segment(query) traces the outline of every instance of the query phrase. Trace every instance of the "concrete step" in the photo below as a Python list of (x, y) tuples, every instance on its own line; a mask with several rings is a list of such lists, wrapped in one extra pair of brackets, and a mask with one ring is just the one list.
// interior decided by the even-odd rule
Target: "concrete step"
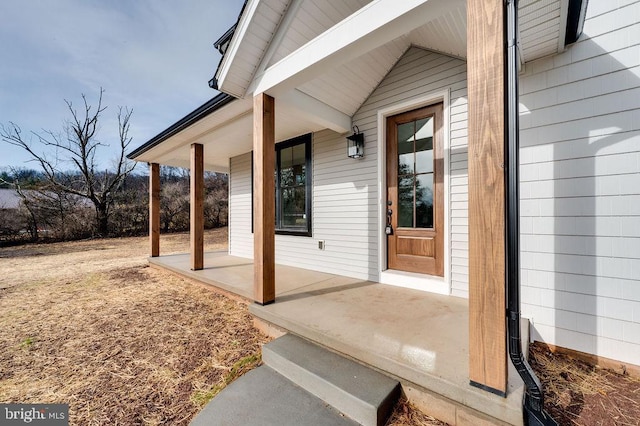
[(360, 424), (367, 426), (383, 426), (400, 394), (400, 386), (399, 382), (362, 365), (296, 336), (287, 334), (263, 346), (262, 358), (264, 363), (293, 382)]
[(247, 373), (234, 381), (209, 402), (201, 412), (191, 421), (190, 426), (298, 426), (302, 425), (325, 426), (357, 426), (356, 422), (347, 418), (332, 407), (328, 406), (325, 402), (309, 393), (267, 366), (263, 365)]

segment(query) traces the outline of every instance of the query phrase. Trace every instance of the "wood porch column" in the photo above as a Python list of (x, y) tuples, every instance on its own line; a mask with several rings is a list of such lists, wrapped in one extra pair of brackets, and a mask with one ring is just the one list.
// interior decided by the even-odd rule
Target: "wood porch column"
[(203, 148), (203, 144), (192, 144), (191, 149), (190, 190), (190, 236), (191, 270), (199, 270), (203, 269), (204, 263), (204, 207), (203, 203), (204, 199), (204, 169)]
[(505, 218), (504, 183), (505, 103), (504, 93), (505, 71), (504, 54), (506, 41), (503, 0), (467, 0), (468, 129), (469, 199), (469, 340), (470, 365), (469, 372), (471, 384), (501, 395), (506, 395), (507, 379), (507, 351), (505, 289)]
[(275, 151), (275, 105), (274, 98), (263, 93), (254, 97), (253, 116), (254, 123), (253, 136), (254, 174), (253, 179), (254, 193), (254, 299), (256, 303), (263, 305), (275, 302), (275, 190), (274, 173)]
[(160, 168), (158, 163), (150, 163), (149, 182), (149, 232), (151, 252), (151, 257), (158, 257), (160, 253), (160, 172)]

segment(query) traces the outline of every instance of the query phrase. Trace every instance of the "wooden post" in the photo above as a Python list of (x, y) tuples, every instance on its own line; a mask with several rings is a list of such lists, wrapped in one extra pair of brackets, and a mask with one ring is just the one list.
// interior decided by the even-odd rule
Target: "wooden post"
[(504, 179), (505, 103), (504, 94), (505, 68), (504, 60), (505, 38), (503, 0), (467, 0), (468, 131), (469, 187), (469, 339), (470, 366), (469, 371), (471, 384), (500, 395), (506, 395), (507, 381), (507, 370), (505, 284), (505, 220)]
[(160, 254), (160, 171), (159, 163), (150, 163), (149, 184), (149, 232), (151, 251), (151, 257), (158, 257)]
[(254, 106), (253, 110), (254, 124), (253, 135), (254, 175), (253, 179), (254, 189), (254, 298), (256, 303), (263, 305), (275, 302), (275, 191), (274, 172), (275, 150), (275, 105), (274, 98), (263, 93), (254, 97)]
[(203, 148), (203, 144), (191, 144), (191, 151), (190, 188), (190, 236), (191, 270), (201, 270), (204, 266), (204, 169)]

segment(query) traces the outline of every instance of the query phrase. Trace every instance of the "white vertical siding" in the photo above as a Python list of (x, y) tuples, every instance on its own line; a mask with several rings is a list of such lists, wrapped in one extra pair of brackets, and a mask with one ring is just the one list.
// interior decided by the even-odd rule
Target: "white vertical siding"
[[(409, 99), (425, 96), (446, 90), (450, 90), (450, 149), (448, 153), (450, 160), (450, 192), (451, 196), (449, 205), (451, 242), (450, 250), (451, 268), (451, 291), (454, 296), (468, 297), (468, 233), (467, 196), (468, 192), (467, 153), (467, 90), (466, 63), (461, 60), (440, 54), (413, 47), (407, 51), (355, 115), (353, 121), (365, 135), (367, 159), (372, 160), (372, 167), (377, 161), (376, 155), (377, 149), (377, 114), (379, 110), (394, 106)], [(372, 194), (369, 200), (368, 211), (375, 215), (369, 231), (371, 241), (377, 237), (379, 219), (377, 213), (378, 204), (377, 194)], [(368, 179), (362, 183), (374, 188), (377, 184), (379, 178), (373, 169), (369, 174), (362, 176)]]
[(251, 231), (252, 213), (252, 203), (251, 198), (252, 194), (251, 153), (247, 153), (230, 159), (229, 196), (229, 254), (235, 256), (253, 258), (253, 235)]
[(640, 365), (640, 22), (640, 1), (613, 2), (589, 2), (587, 19), (581, 40), (562, 54), (526, 64), (526, 72), (521, 78), (521, 184), (523, 312), (534, 321), (534, 338), (565, 347)]

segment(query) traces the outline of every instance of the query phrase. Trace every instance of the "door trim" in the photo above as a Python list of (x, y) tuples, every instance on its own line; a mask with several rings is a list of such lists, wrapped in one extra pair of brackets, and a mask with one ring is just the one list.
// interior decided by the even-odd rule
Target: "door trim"
[[(450, 244), (451, 235), (450, 228), (450, 221), (451, 210), (449, 206), (450, 201), (450, 91), (447, 89), (418, 97), (378, 110), (377, 115), (377, 128), (378, 180), (378, 200), (379, 208), (378, 245), (379, 249), (378, 258), (378, 281), (385, 284), (395, 285), (443, 294), (451, 294), (451, 267)], [(443, 178), (444, 192), (444, 276), (440, 277), (429, 275), (390, 270), (387, 266), (387, 239), (384, 229), (386, 225), (386, 187), (387, 183), (386, 164), (386, 123), (387, 117), (442, 102), (443, 106), (443, 150), (444, 174)]]

